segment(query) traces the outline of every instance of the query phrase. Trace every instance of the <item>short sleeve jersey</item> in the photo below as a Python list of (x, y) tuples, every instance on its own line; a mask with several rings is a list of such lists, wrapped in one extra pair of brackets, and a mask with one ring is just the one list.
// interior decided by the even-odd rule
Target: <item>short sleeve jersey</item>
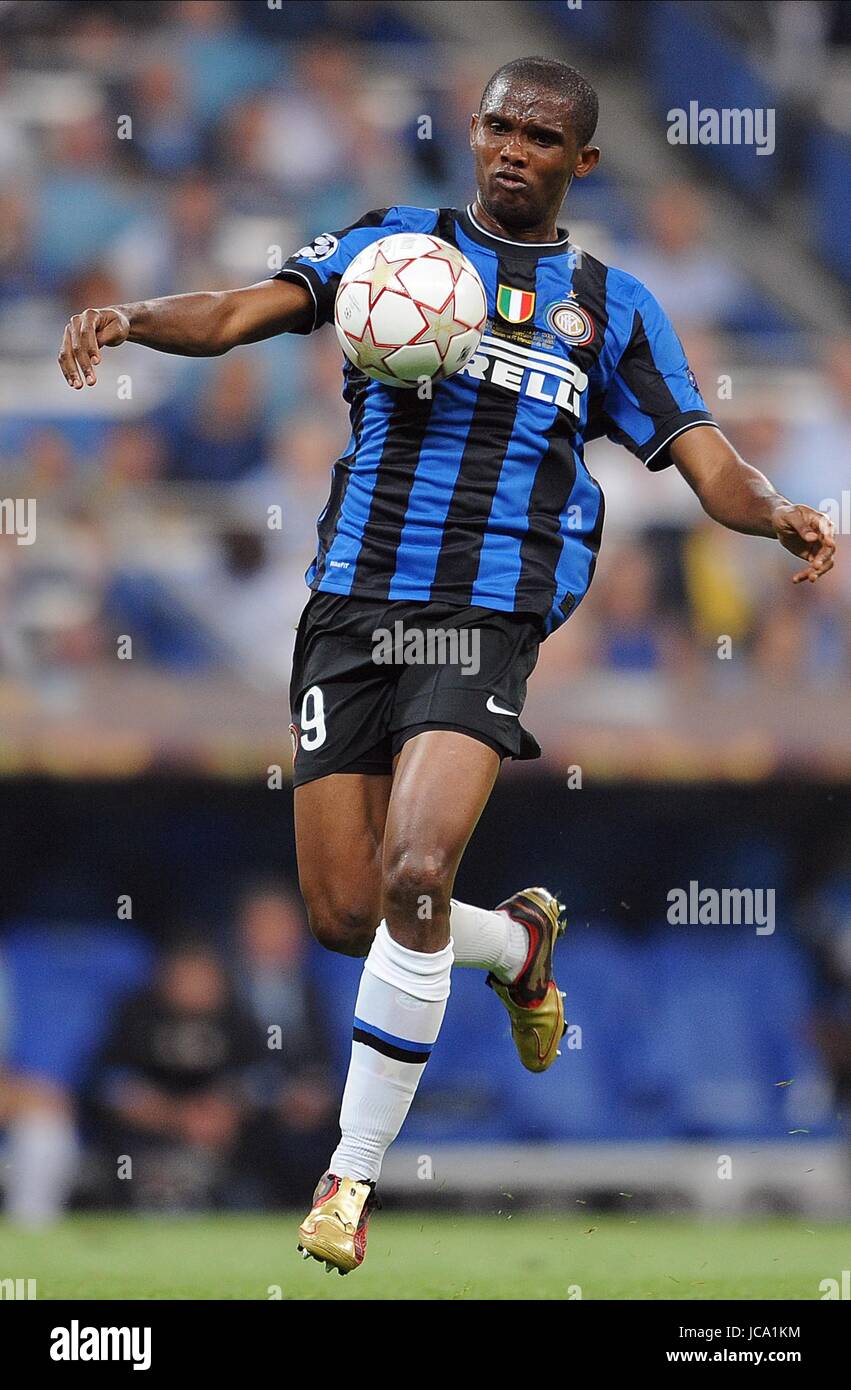
[(671, 464), (670, 442), (697, 425), (714, 425), (680, 342), (658, 301), (636, 278), (577, 249), (560, 228), (557, 241), (536, 244), (497, 237), (480, 225), (472, 211), (398, 206), (369, 212), (350, 228), (321, 235), (288, 259), (278, 276), (304, 282), (314, 299), (314, 329), (332, 321), (339, 280), (354, 256), (375, 240), (399, 232), (431, 233), (461, 250), (476, 267), (486, 290), (488, 315), (480, 346), (459, 372), (424, 393), (383, 385), (343, 359), (343, 395), (350, 409), (351, 436), (333, 467), (330, 494), (318, 523), (318, 548), (305, 579), (314, 590), (390, 600), (433, 601), (537, 613), (549, 634), (573, 611), (591, 583), (603, 525), (604, 503), (601, 489), (584, 464), (584, 445), (603, 435), (625, 446), (652, 471)]

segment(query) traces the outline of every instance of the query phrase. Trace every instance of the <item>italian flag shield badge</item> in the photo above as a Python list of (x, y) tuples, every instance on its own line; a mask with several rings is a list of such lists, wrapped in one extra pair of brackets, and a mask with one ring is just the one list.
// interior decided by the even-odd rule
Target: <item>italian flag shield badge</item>
[(499, 284), (497, 298), (497, 308), (501, 317), (510, 323), (519, 323), (527, 320), (533, 315), (535, 304), (535, 293), (511, 287), (503, 284)]

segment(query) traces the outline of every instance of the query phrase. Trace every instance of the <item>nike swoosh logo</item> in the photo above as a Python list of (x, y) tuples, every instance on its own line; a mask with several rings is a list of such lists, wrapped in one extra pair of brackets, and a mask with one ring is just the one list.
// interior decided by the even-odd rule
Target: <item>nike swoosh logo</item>
[(518, 713), (499, 706), (495, 703), (495, 698), (492, 696), (487, 699), (486, 707), (490, 712), (507, 715), (514, 717), (519, 717)]

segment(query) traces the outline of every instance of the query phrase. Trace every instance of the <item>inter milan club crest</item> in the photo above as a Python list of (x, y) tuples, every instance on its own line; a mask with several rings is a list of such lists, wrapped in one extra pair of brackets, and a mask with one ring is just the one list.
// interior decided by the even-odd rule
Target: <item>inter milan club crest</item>
[(593, 341), (596, 332), (594, 323), (586, 311), (574, 300), (555, 302), (547, 308), (546, 321), (551, 330), (564, 340), (574, 346), (583, 346)]
[(532, 317), (535, 307), (535, 293), (511, 287), (503, 284), (499, 284), (497, 296), (497, 311), (503, 319), (511, 323), (523, 323)]

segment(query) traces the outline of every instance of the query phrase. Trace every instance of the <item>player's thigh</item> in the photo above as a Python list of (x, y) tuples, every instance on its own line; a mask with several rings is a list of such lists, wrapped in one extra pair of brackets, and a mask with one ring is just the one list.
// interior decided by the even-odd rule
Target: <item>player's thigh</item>
[(354, 955), (365, 955), (381, 916), (381, 873), (382, 845), (391, 785), (391, 775), (341, 773), (325, 776), (294, 788), (295, 833), (299, 880), (313, 934), (328, 948)]
[[(384, 833), (382, 864), (383, 915), (408, 922), (422, 899), (426, 899), (438, 920), (448, 911), (449, 899), (460, 859), (489, 798), (500, 767), (500, 757), (491, 747), (468, 735), (448, 730), (431, 730), (409, 738), (396, 759)], [(424, 933), (416, 923), (412, 922), (409, 943), (394, 927), (394, 935), (405, 944), (422, 947)]]

